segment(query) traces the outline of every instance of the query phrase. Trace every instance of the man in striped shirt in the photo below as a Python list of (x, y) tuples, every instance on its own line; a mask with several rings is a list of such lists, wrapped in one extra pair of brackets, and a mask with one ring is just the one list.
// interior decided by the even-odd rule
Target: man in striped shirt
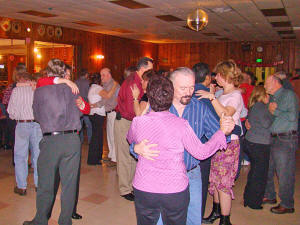
[[(34, 170), (34, 183), (36, 188), (38, 185), (37, 160), (40, 152), (39, 147), (39, 143), (42, 137), (42, 134), (40, 126), (34, 119), (32, 106), (33, 102), (34, 89), (30, 86), (18, 86), (13, 89), (9, 102), (7, 110), (9, 114), (10, 119), (15, 120), (17, 123), (15, 131), (14, 161), (15, 163), (15, 173), (17, 186), (13, 189), (15, 193), (21, 195), (26, 195), (27, 184), (28, 168), (28, 155), (29, 145), (31, 151), (32, 159), (32, 163)], [(20, 82), (25, 82), (30, 80), (30, 74), (26, 72), (18, 74)]]
[[(185, 67), (179, 67), (171, 73), (170, 78), (174, 86), (174, 96), (173, 103), (170, 109), (170, 112), (187, 120), (197, 136), (200, 140), (204, 135), (208, 140), (218, 130), (220, 129), (219, 122), (213, 113), (204, 101), (200, 101), (192, 97), (194, 91), (195, 81), (195, 76), (193, 71)], [(188, 208), (187, 221), (187, 225), (201, 225), (202, 191), (201, 169), (199, 165), (200, 161), (184, 150), (184, 160), (186, 167), (189, 180), (190, 202)], [(138, 153), (145, 152), (143, 149), (145, 147), (144, 142), (135, 146), (135, 152)], [(157, 224), (162, 224), (161, 217)], [(137, 149), (142, 149), (142, 151), (141, 151)]]

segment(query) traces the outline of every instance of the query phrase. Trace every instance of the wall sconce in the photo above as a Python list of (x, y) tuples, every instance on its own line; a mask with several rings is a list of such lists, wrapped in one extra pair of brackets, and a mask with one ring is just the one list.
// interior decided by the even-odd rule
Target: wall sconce
[(27, 29), (26, 29), (28, 33), (32, 30), (28, 27)]
[(41, 59), (42, 56), (39, 54), (37, 54), (37, 58), (40, 59)]
[(102, 55), (96, 55), (96, 59), (104, 59), (104, 56)]

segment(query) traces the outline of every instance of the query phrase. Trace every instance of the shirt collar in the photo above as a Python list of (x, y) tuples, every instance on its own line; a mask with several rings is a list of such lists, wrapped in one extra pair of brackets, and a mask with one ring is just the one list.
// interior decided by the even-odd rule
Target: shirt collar
[(202, 90), (209, 91), (211, 90), (202, 84), (201, 83), (197, 83), (196, 85), (195, 83), (195, 91)]

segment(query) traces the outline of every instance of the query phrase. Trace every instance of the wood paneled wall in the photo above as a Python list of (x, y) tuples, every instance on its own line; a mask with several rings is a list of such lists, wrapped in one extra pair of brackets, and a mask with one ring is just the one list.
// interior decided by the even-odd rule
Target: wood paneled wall
[[(280, 42), (251, 42), (251, 47), (250, 51), (242, 51), (242, 42), (204, 43), (193, 43), (171, 44), (159, 44), (158, 52), (159, 66), (167, 68), (175, 68), (181, 66), (185, 66), (192, 67), (195, 63), (204, 62), (210, 65), (211, 69), (220, 61), (228, 59), (233, 59), (236, 61), (240, 61), (244, 63), (256, 63), (257, 58), (263, 58), (263, 64), (268, 64), (283, 60), (283, 64), (277, 66), (277, 70), (284, 70), (291, 73), (295, 67), (295, 41), (282, 41)], [(258, 46), (263, 47), (263, 52), (259, 54), (256, 50)]]
[[(278, 60), (279, 55), (285, 64), (278, 66), (278, 70), (292, 71), (295, 67), (295, 41), (265, 42), (251, 42), (251, 50), (247, 52), (242, 51), (242, 42), (195, 43), (169, 44), (156, 44), (101, 34), (92, 33), (68, 28), (62, 28), (63, 34), (61, 38), (49, 38), (46, 33), (42, 38), (37, 32), (37, 29), (40, 24), (31, 22), (19, 21), (22, 27), (21, 32), (17, 34), (12, 31), (5, 32), (0, 28), (0, 38), (8, 38), (23, 39), (27, 38), (29, 68), (33, 70), (33, 62), (34, 58), (33, 47), (33, 41), (39, 41), (69, 44), (74, 45), (74, 58), (76, 69), (86, 68), (91, 72), (99, 71), (103, 67), (109, 67), (115, 79), (120, 80), (126, 67), (135, 64), (140, 57), (147, 56), (152, 57), (155, 61), (155, 67), (174, 68), (181, 66), (186, 66), (190, 67), (199, 61), (208, 63), (212, 69), (219, 61), (231, 58), (232, 59), (247, 63), (255, 63), (256, 58), (262, 58), (264, 63), (272, 63)], [(257, 53), (256, 48), (261, 45), (264, 49), (262, 53)], [(105, 58), (101, 60), (94, 58), (98, 54), (104, 55)], [(31, 33), (26, 32), (26, 27), (31, 27)], [(0, 20), (4, 19), (0, 16)]]
[[(122, 79), (124, 68), (130, 65), (135, 65), (139, 58), (146, 56), (152, 57), (157, 62), (158, 49), (158, 45), (156, 44), (116, 37), (107, 35), (88, 32), (67, 28), (62, 28), (63, 34), (61, 38), (56, 38), (55, 36), (51, 38), (46, 34), (42, 37), (36, 32), (40, 24), (26, 21), (10, 19), (11, 22), (18, 21), (21, 25), (21, 29), (20, 33), (14, 33), (12, 30), (5, 32), (0, 28), (0, 38), (27, 39), (27, 44), (30, 49), (28, 52), (29, 56), (28, 57), (29, 63), (28, 67), (33, 73), (33, 62), (34, 58), (33, 47), (33, 41), (39, 41), (70, 44), (74, 46), (75, 58), (74, 58), (76, 69), (77, 71), (81, 68), (87, 68), (91, 72), (97, 72), (103, 67), (107, 67), (111, 68), (113, 76), (118, 80)], [(105, 58), (101, 60), (94, 58), (98, 54), (104, 55)], [(26, 30), (27, 26), (31, 28), (31, 32), (29, 34)], [(49, 25), (45, 25), (46, 29)], [(1, 16), (0, 21), (3, 19)]]

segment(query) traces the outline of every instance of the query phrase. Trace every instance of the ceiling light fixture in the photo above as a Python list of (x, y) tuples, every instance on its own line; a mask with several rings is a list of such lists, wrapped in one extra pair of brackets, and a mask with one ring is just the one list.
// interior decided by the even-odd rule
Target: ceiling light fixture
[(232, 8), (230, 7), (219, 7), (211, 9), (211, 11), (215, 12), (216, 13), (223, 13), (232, 11)]
[(200, 9), (198, 9), (188, 15), (187, 20), (187, 24), (189, 28), (193, 30), (198, 32), (199, 31), (203, 29), (208, 23), (208, 16), (206, 12)]

